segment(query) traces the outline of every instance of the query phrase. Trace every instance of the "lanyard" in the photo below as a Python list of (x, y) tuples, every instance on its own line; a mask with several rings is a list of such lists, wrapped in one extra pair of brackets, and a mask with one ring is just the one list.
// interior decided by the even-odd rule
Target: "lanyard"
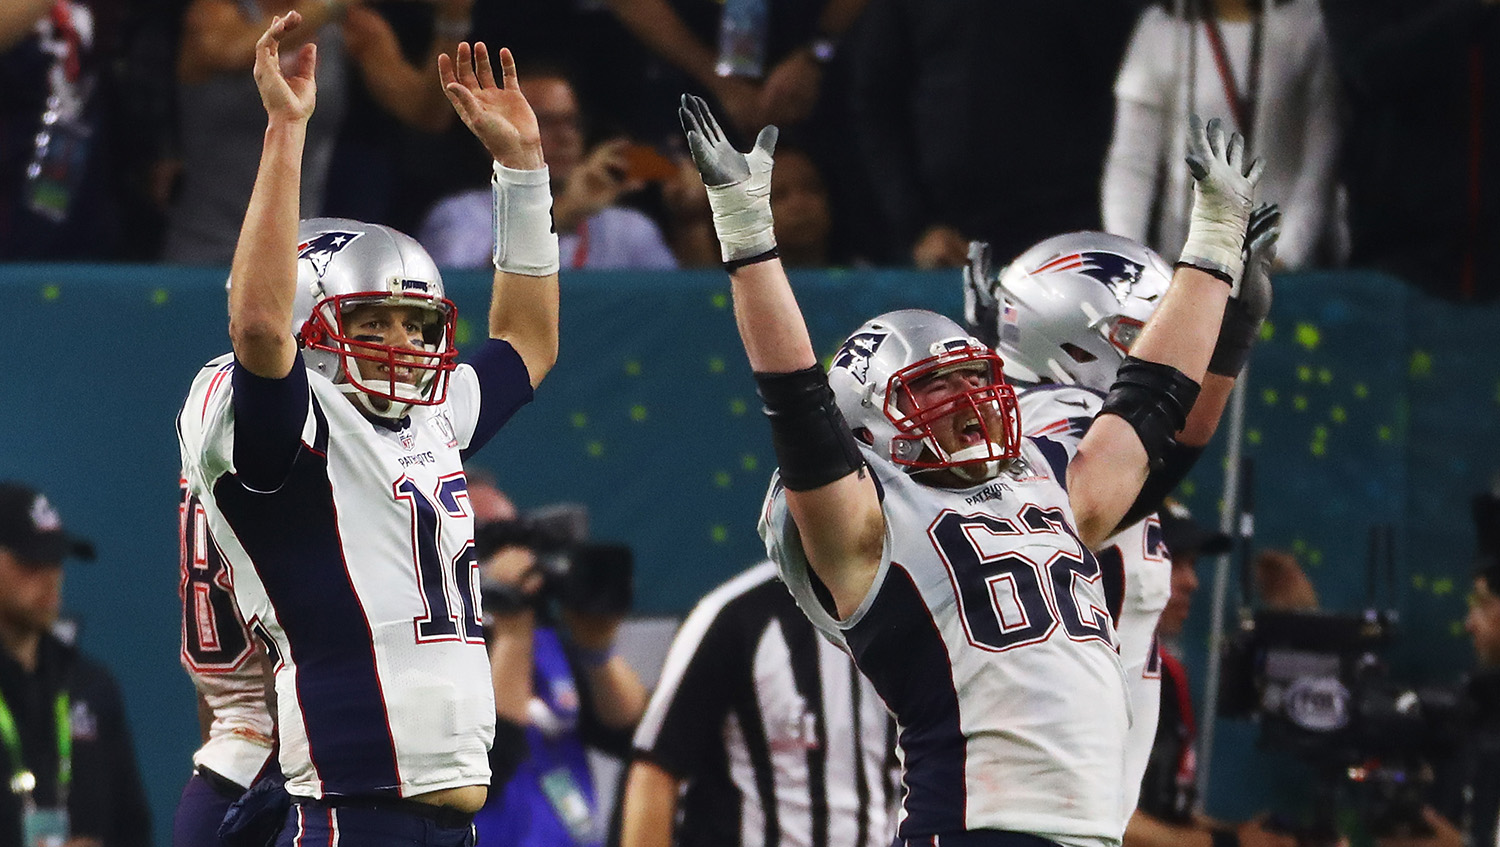
[[(35, 776), (24, 766), (21, 741), (17, 725), (4, 697), (0, 693), (0, 739), (16, 766), (10, 780), (10, 790), (17, 794), (30, 794), (35, 788)], [(60, 805), (65, 803), (71, 779), (71, 762), (72, 746), (69, 695), (65, 692), (59, 692), (54, 702), (54, 725), (56, 730), (59, 761), (57, 781), (57, 798)]]
[(1248, 143), (1255, 130), (1254, 124), (1258, 102), (1263, 32), (1263, 12), (1258, 8), (1253, 9), (1254, 17), (1252, 24), (1249, 64), (1242, 96), (1217, 20), (1216, 10), (1212, 0), (1204, 0), (1205, 12), (1203, 18), (1205, 33), (1210, 43), (1218, 72), (1225, 90), (1225, 94), (1241, 133)]

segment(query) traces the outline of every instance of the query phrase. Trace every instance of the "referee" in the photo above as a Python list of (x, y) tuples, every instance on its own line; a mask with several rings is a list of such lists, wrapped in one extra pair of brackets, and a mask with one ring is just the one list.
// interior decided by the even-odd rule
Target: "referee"
[(627, 776), (621, 823), (620, 847), (886, 847), (894, 836), (894, 726), (882, 702), (846, 655), (818, 634), (797, 608), (771, 562), (763, 562), (732, 578), (703, 598), (684, 622), (669, 651), (659, 683), (634, 737), (635, 758)]

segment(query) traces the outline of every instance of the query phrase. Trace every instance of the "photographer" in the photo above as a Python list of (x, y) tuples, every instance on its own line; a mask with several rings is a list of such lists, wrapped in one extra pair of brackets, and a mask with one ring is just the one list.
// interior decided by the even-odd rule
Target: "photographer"
[[(588, 763), (586, 747), (622, 757), (629, 753), (632, 730), (645, 708), (647, 693), (633, 669), (613, 652), (616, 635), (629, 607), (629, 551), (616, 545), (582, 545), (582, 513), (559, 511), (554, 522), (523, 518), (501, 491), (478, 474), (469, 480), (470, 503), (476, 514), (476, 549), (481, 565), (481, 587), (497, 712), (496, 756), (515, 755), (515, 747), (525, 747), (509, 781), (493, 785), (489, 800), (474, 820), (480, 841), (516, 847), (596, 847), (604, 841), (596, 794)], [(512, 739), (509, 753), (500, 749), (506, 738)]]
[(1477, 666), (1468, 683), (1471, 723), (1458, 761), (1454, 762), (1434, 793), (1442, 811), (1430, 806), (1421, 813), (1430, 833), (1379, 839), (1379, 847), (1483, 847), (1500, 844), (1500, 478), (1494, 490), (1474, 498), (1473, 509), (1478, 532), (1479, 554), (1465, 627), (1473, 642)]
[(1232, 542), (1226, 534), (1199, 525), (1185, 507), (1169, 500), (1159, 512), (1163, 537), (1172, 561), (1171, 594), (1158, 622), (1159, 671), (1161, 675), (1161, 708), (1156, 738), (1145, 774), (1137, 808), (1128, 823), (1124, 838), (1125, 847), (1296, 847), (1296, 838), (1270, 829), (1260, 817), (1237, 825), (1209, 820), (1196, 811), (1196, 725), (1186, 673), (1173, 650), (1190, 611), (1191, 599), (1199, 584), (1195, 568), (1199, 556), (1226, 553)]

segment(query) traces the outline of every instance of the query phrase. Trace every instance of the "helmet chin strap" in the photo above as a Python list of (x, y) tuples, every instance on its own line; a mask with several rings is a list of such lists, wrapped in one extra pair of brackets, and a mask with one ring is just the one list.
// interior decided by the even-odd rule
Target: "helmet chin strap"
[(397, 383), (393, 386), (394, 392), (399, 399), (379, 398), (387, 401), (384, 409), (373, 402), (377, 397), (362, 389), (351, 381), (346, 373), (336, 385), (342, 393), (351, 397), (368, 414), (390, 420), (399, 420), (407, 415), (416, 402), (424, 399), (427, 390), (434, 378), (435, 374), (427, 373), (420, 385)]
[[(958, 476), (968, 481), (976, 483), (987, 481), (998, 475), (1001, 469), (1001, 462), (996, 459), (980, 463), (958, 464), (950, 468)], [(992, 455), (998, 449), (998, 445), (990, 444), (980, 444), (964, 448), (952, 454), (951, 462), (969, 462)]]

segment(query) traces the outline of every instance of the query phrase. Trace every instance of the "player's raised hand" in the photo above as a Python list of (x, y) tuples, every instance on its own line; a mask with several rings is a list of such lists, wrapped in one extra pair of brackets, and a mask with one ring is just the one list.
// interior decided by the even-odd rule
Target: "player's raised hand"
[(273, 120), (306, 121), (314, 111), (316, 96), (316, 44), (304, 43), (285, 58), (280, 55), (281, 40), (302, 25), (302, 15), (296, 11), (291, 11), (275, 18), (256, 43), (253, 75), (268, 117)]
[(1220, 329), (1220, 334), (1208, 367), (1209, 372), (1233, 378), (1241, 372), (1271, 306), (1272, 292), (1270, 273), (1276, 255), (1276, 243), (1280, 235), (1281, 213), (1278, 205), (1262, 203), (1256, 206), (1250, 216), (1246, 237), (1243, 280), (1235, 294), (1227, 302)]
[(495, 160), (506, 167), (528, 170), (541, 168), (545, 165), (536, 116), (521, 90), (513, 56), (506, 47), (498, 51), (502, 77), (497, 84), (487, 48), (483, 42), (462, 42), (457, 45), (456, 58), (443, 53), (437, 58), (440, 80), (453, 107), (465, 124), (485, 146)]
[(1205, 124), (1196, 114), (1190, 116), (1187, 164), (1195, 180), (1194, 197), (1187, 242), (1183, 248), (1180, 261), (1208, 272), (1228, 282), (1237, 294), (1243, 271), (1243, 252), (1246, 230), (1254, 200), (1255, 188), (1263, 169), (1263, 161), (1246, 162), (1244, 139), (1239, 133), (1226, 133), (1221, 121), (1215, 117)]
[(779, 132), (773, 124), (761, 130), (751, 151), (747, 155), (735, 149), (702, 98), (684, 93), (679, 110), (679, 116), (694, 162), (707, 189), (723, 261), (732, 262), (768, 253), (776, 247), (770, 203), (770, 185), (774, 150)]

